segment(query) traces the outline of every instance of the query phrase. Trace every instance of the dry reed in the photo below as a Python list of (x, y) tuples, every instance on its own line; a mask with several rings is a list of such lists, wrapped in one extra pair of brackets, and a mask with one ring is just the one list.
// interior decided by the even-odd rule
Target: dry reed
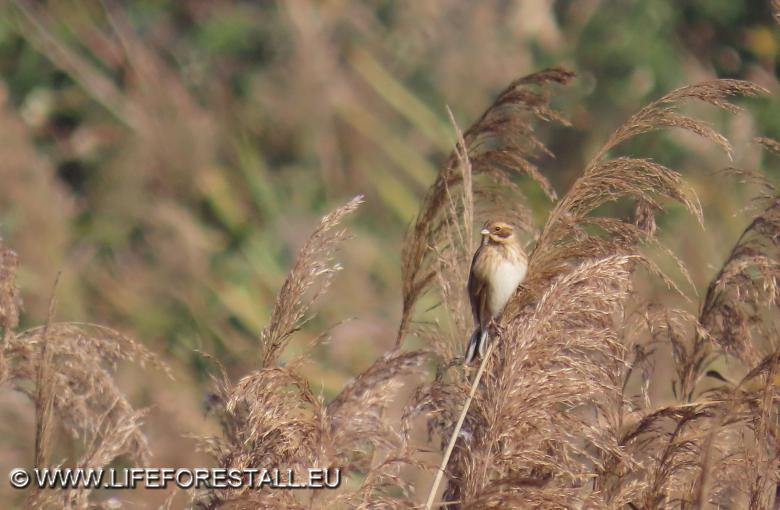
[[(36, 426), (35, 434), (34, 465), (39, 468), (56, 467), (100, 468), (120, 457), (137, 466), (148, 466), (149, 452), (146, 437), (141, 430), (141, 422), (146, 411), (134, 409), (114, 380), (114, 371), (119, 361), (135, 361), (142, 366), (151, 365), (167, 371), (167, 367), (145, 348), (128, 337), (106, 327), (84, 323), (60, 323), (54, 321), (55, 309), (53, 296), (46, 325), (17, 331), (20, 301), (14, 280), (17, 264), (16, 255), (0, 246), (0, 294), (3, 340), (0, 356), (0, 383), (29, 397), (35, 406)], [(82, 509), (91, 508), (90, 488), (77, 487), (65, 490), (31, 490), (27, 504), (29, 508), (65, 508)], [(81, 446), (77, 458), (66, 458), (61, 450), (54, 448), (63, 433)]]
[(300, 326), (313, 303), (321, 296), (340, 266), (333, 261), (334, 252), (347, 233), (339, 227), (340, 222), (362, 203), (362, 197), (356, 197), (340, 208), (325, 216), (302, 248), (278, 296), (269, 324), (260, 335), (263, 354), (261, 367), (232, 384), (223, 369), (211, 404), (221, 423), (222, 436), (203, 439), (203, 445), (221, 467), (242, 468), (269, 466), (293, 470), (300, 480), (308, 467), (340, 469), (343, 477), (352, 477), (362, 473), (363, 481), (353, 490), (336, 492), (309, 490), (303, 496), (293, 492), (268, 489), (214, 490), (198, 496), (197, 505), (201, 508), (323, 508), (334, 505), (357, 506), (368, 500), (381, 507), (380, 501), (403, 501), (389, 496), (399, 488), (408, 492), (398, 474), (402, 466), (416, 463), (408, 442), (409, 425), (404, 423), (392, 424), (384, 414), (384, 410), (393, 400), (399, 386), (408, 375), (421, 374), (427, 353), (395, 350), (386, 354), (351, 382), (329, 403), (313, 393), (301, 373), (306, 360), (302, 355), (284, 364), (279, 364), (278, 359), (290, 337)]
[[(741, 505), (745, 497), (759, 507), (770, 500), (775, 468), (758, 476), (735, 478), (736, 466), (770, 466), (774, 388), (759, 383), (762, 399), (722, 388), (708, 392), (697, 391), (714, 357), (730, 355), (723, 346), (735, 344), (735, 337), (755, 346), (754, 338), (729, 329), (744, 323), (760, 331), (768, 316), (757, 311), (774, 305), (777, 254), (758, 247), (774, 241), (779, 233), (770, 205), (747, 230), (760, 238), (749, 245), (745, 234), (710, 287), (700, 316), (646, 302), (633, 288), (634, 273), (641, 267), (682, 293), (641, 250), (646, 245), (658, 246), (654, 216), (664, 210), (664, 201), (676, 201), (702, 222), (701, 207), (695, 194), (676, 171), (648, 159), (624, 156), (608, 158), (617, 145), (639, 135), (664, 128), (682, 128), (713, 142), (731, 156), (733, 151), (727, 139), (707, 124), (679, 112), (680, 102), (694, 99), (732, 112), (738, 109), (729, 98), (767, 93), (749, 82), (718, 80), (678, 89), (640, 110), (613, 134), (585, 168), (582, 175), (554, 207), (530, 255), (528, 277), (506, 309), (499, 327), (500, 342), (484, 375), (461, 430), (452, 431), (466, 396), (466, 378), (453, 370), (445, 349), (437, 381), (418, 390), (416, 411), (431, 416), (428, 429), (448, 439), (454, 432), (459, 440), (447, 467), (449, 482), (442, 498), (448, 507), (635, 508), (700, 507), (703, 503)], [(673, 382), (680, 404), (658, 408), (646, 397), (657, 346), (670, 345), (678, 378)], [(467, 226), (459, 224), (460, 211), (453, 203), (435, 233), (450, 250)], [(597, 209), (617, 200), (634, 200), (636, 215), (631, 220), (592, 214)], [(459, 314), (450, 279), (439, 274), (440, 294), (452, 313)], [(454, 263), (436, 243), (428, 243), (430, 253), (440, 262), (440, 273), (452, 274)], [(763, 356), (741, 356), (748, 366), (772, 366), (774, 350), (768, 349)], [(447, 345), (450, 331), (427, 329), (435, 345)], [(433, 196), (449, 193), (445, 185), (433, 186), (423, 208), (437, 203)], [(721, 288), (740, 296), (739, 312), (734, 303)], [(628, 393), (639, 381), (640, 395)], [(687, 276), (682, 263), (666, 250)], [(751, 404), (760, 414), (746, 412)]]
[[(769, 508), (776, 503), (778, 472), (777, 367), (780, 351), (776, 335), (780, 284), (780, 197), (768, 179), (746, 171), (730, 171), (759, 185), (758, 211), (710, 283), (697, 310), (677, 309), (644, 297), (635, 284), (640, 271), (684, 294), (646, 252), (649, 246), (672, 258), (687, 276), (681, 262), (658, 242), (655, 217), (676, 203), (703, 223), (699, 199), (678, 172), (648, 158), (613, 155), (618, 145), (648, 132), (671, 128), (686, 130), (733, 154), (730, 141), (705, 122), (680, 112), (684, 101), (698, 101), (733, 113), (732, 98), (766, 93), (748, 81), (716, 80), (675, 90), (632, 115), (595, 154), (578, 179), (553, 207), (542, 229), (536, 230), (516, 177), (530, 177), (553, 202), (558, 195), (533, 161), (549, 152), (535, 134), (533, 121), (567, 121), (549, 105), (551, 85), (570, 82), (573, 73), (553, 68), (512, 82), (469, 130), (461, 132), (455, 124), (455, 147), (424, 199), (402, 249), (402, 313), (394, 347), (346, 385), (330, 402), (313, 392), (303, 374), (309, 351), (282, 363), (282, 355), (340, 269), (334, 255), (347, 234), (340, 224), (363, 202), (359, 196), (324, 217), (300, 251), (278, 295), (267, 326), (260, 332), (258, 368), (234, 382), (219, 363), (210, 409), (221, 425), (221, 434), (200, 441), (217, 466), (233, 468), (277, 467), (303, 473), (307, 467), (339, 468), (348, 483), (337, 491), (210, 490), (192, 495), (198, 508), (413, 508), (419, 499), (402, 470), (408, 466), (434, 471), (422, 458), (426, 450), (411, 441), (416, 417), (425, 418), (430, 437), (443, 448), (452, 436), (454, 448), (446, 464), (447, 485), (441, 498), (448, 508)], [(37, 466), (58, 465), (52, 435), (65, 432), (84, 443), (80, 458), (66, 460), (80, 467), (102, 467), (121, 455), (142, 466), (148, 462), (148, 446), (140, 427), (144, 412), (133, 408), (114, 380), (113, 369), (120, 360), (160, 365), (144, 347), (109, 328), (88, 324), (55, 322), (54, 300), (45, 325), (18, 332), (20, 300), (14, 277), (18, 262), (12, 251), (0, 249), (0, 381), (30, 397), (36, 409), (35, 461)], [(529, 259), (529, 275), (504, 312), (460, 428), (456, 426), (472, 381), (458, 359), (471, 326), (464, 288), (477, 220), (498, 214), (514, 222), (534, 242)], [(59, 492), (30, 492), (30, 507), (89, 508), (90, 490), (76, 489)], [(438, 362), (435, 379), (419, 387), (399, 419), (386, 413), (407, 381), (420, 379), (432, 357)], [(673, 365), (674, 400), (660, 405), (648, 396), (658, 362)], [(52, 45), (75, 75), (89, 70), (39, 30), (31, 7), (18, 3), (41, 44)], [(432, 323), (417, 322), (421, 296), (436, 292), (448, 317)], [(131, 125), (145, 121), (115, 102), (111, 89), (92, 91)], [(404, 340), (411, 331), (429, 341), (431, 352), (402, 350)], [(733, 382), (713, 368), (720, 359), (739, 365), (742, 375)], [(633, 204), (633, 218), (604, 214), (617, 201)], [(761, 145), (777, 151), (779, 143), (760, 138)]]

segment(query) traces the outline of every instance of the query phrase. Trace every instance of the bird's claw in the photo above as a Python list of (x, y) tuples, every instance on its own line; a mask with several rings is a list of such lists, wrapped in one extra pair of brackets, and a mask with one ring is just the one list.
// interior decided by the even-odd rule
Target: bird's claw
[(502, 325), (494, 319), (491, 319), (490, 323), (489, 323), (488, 327), (493, 336), (502, 336), (503, 330), (504, 330), (504, 326)]

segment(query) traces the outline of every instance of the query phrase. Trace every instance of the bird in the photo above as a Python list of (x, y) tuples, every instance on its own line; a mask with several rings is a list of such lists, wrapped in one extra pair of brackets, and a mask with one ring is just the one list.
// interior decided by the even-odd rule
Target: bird
[(467, 287), (475, 325), (475, 329), (471, 336), (466, 350), (465, 363), (470, 364), (477, 354), (484, 358), (489, 340), (489, 325), (503, 310), (509, 300), (526, 276), (528, 265), (528, 259), (515, 234), (512, 225), (502, 221), (487, 221), (481, 230), (481, 242), (472, 259)]

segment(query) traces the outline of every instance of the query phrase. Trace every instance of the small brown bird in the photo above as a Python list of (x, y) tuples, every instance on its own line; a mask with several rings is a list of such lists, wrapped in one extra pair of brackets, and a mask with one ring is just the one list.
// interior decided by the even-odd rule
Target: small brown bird
[(527, 269), (527, 257), (519, 242), (515, 236), (511, 225), (500, 221), (493, 221), (485, 224), (481, 231), (482, 241), (472, 260), (468, 284), (468, 289), (475, 325), (475, 329), (470, 338), (465, 358), (467, 364), (471, 362), (478, 352), (480, 357), (484, 357), (488, 341), (488, 330), (491, 321), (501, 313), (506, 304), (526, 275)]

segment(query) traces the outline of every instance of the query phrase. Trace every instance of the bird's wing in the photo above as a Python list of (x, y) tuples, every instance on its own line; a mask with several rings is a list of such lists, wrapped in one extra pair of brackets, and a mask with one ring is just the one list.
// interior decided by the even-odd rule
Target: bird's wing
[(487, 281), (476, 267), (478, 259), (484, 247), (480, 246), (475, 253), (472, 260), (467, 287), (471, 305), (473, 317), (475, 324), (482, 326), (482, 319), (488, 319), (487, 308), (489, 290)]

